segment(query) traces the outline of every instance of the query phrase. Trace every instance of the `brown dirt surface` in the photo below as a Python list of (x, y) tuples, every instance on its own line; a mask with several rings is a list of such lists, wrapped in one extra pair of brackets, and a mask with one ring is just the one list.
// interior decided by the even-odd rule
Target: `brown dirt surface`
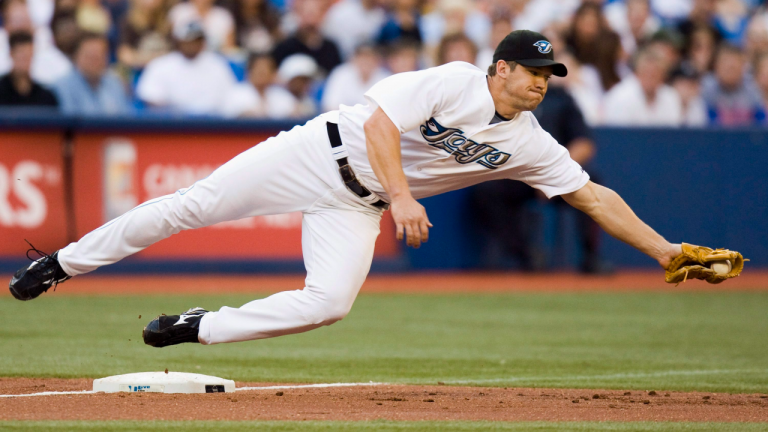
[[(362, 293), (419, 293), (423, 294), (464, 293), (536, 292), (622, 292), (645, 291), (670, 292), (699, 291), (768, 291), (768, 270), (752, 270), (721, 284), (709, 284), (703, 281), (694, 280), (676, 285), (664, 283), (664, 274), (661, 268), (657, 271), (623, 271), (604, 276), (591, 276), (565, 272), (544, 274), (455, 272), (445, 272), (386, 275), (373, 274), (368, 277), (362, 288)], [(160, 276), (88, 275), (75, 278), (58, 287), (55, 295), (126, 295), (257, 293), (268, 293), (298, 289), (304, 286), (305, 274), (283, 275), (164, 275)], [(0, 296), (11, 294), (6, 290), (0, 290)], [(0, 275), (0, 279), (10, 279), (10, 275)]]
[[(189, 394), (123, 393), (0, 398), (0, 420), (364, 420), (383, 419), (407, 421), (432, 420), (560, 421), (684, 421), (707, 422), (768, 422), (768, 396), (759, 394), (738, 394), (686, 392), (567, 389), (495, 388), (473, 387), (388, 385), (351, 387), (251, 390), (219, 394)], [(91, 390), (91, 379), (56, 379), (0, 378), (0, 394), (21, 394), (48, 391), (68, 391)], [(265, 386), (265, 383), (237, 383), (237, 387)]]

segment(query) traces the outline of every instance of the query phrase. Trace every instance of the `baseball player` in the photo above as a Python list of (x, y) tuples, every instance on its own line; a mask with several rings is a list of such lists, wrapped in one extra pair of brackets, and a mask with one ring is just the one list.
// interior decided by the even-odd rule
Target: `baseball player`
[[(551, 43), (542, 35), (529, 31), (514, 31), (499, 44), (487, 73), (470, 64), (457, 62), (430, 69), (394, 75), (379, 82), (366, 93), (367, 105), (343, 106), (271, 138), (235, 157), (204, 179), (187, 188), (144, 203), (90, 233), (78, 241), (19, 270), (11, 280), (10, 289), (15, 298), (29, 301), (58, 283), (122, 259), (180, 231), (258, 215), (303, 212), (302, 245), (307, 276), (304, 289), (279, 293), (235, 308), (225, 307), (213, 312), (196, 307), (180, 315), (156, 317), (144, 328), (143, 337), (146, 344), (159, 347), (188, 342), (211, 344), (268, 338), (307, 331), (339, 321), (347, 315), (368, 273), (383, 211), (390, 207), (398, 239), (417, 249), (427, 239), (431, 224), (419, 199), (494, 179), (520, 180), (550, 196), (562, 196), (568, 203), (590, 215), (604, 230), (657, 260), (664, 269), (684, 255), (682, 250), (690, 245), (671, 244), (641, 221), (615, 192), (591, 182), (587, 173), (569, 157), (569, 152), (544, 131), (530, 112), (544, 99), (550, 75), (565, 76), (568, 70), (554, 59)], [(701, 274), (686, 271), (686, 278)]]

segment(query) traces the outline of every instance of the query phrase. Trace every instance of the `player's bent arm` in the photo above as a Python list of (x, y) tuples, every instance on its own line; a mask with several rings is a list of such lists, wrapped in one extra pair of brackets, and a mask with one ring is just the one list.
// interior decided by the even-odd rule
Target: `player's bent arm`
[(671, 244), (636, 216), (632, 210), (618, 194), (612, 190), (589, 181), (586, 185), (577, 191), (562, 195), (563, 199), (575, 208), (584, 212), (594, 219), (608, 234), (634, 247), (644, 253), (657, 260), (662, 267), (666, 269), (671, 261), (682, 252), (680, 244)]
[(401, 157), (400, 134), (397, 127), (380, 107), (379, 107), (365, 123), (364, 127), (368, 157), (373, 171), (391, 199), (391, 206), (392, 216), (396, 225), (397, 240), (402, 240), (405, 231), (407, 245), (418, 248), (421, 243), (428, 241), (428, 228), (432, 226), (427, 217), (424, 207), (412, 197), (402, 165)]

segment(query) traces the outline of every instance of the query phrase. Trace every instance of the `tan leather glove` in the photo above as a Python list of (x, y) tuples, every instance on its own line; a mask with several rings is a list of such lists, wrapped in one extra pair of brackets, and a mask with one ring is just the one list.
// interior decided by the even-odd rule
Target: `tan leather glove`
[[(727, 279), (739, 276), (743, 269), (745, 260), (742, 255), (738, 252), (725, 249), (713, 249), (706, 247), (682, 243), (682, 249), (683, 253), (675, 258), (670, 264), (666, 271), (665, 279), (667, 283), (677, 283), (684, 282), (688, 279), (701, 279), (714, 284), (721, 283)], [(724, 260), (730, 261), (732, 267), (731, 271), (725, 274), (718, 274), (709, 267), (713, 261), (721, 261)]]

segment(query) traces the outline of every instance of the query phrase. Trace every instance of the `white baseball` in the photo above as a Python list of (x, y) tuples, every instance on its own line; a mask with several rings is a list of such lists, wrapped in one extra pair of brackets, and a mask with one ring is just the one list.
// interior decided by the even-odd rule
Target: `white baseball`
[(723, 260), (719, 261), (715, 261), (711, 262), (710, 268), (717, 274), (723, 275), (729, 273), (732, 269), (732, 263), (728, 260)]

